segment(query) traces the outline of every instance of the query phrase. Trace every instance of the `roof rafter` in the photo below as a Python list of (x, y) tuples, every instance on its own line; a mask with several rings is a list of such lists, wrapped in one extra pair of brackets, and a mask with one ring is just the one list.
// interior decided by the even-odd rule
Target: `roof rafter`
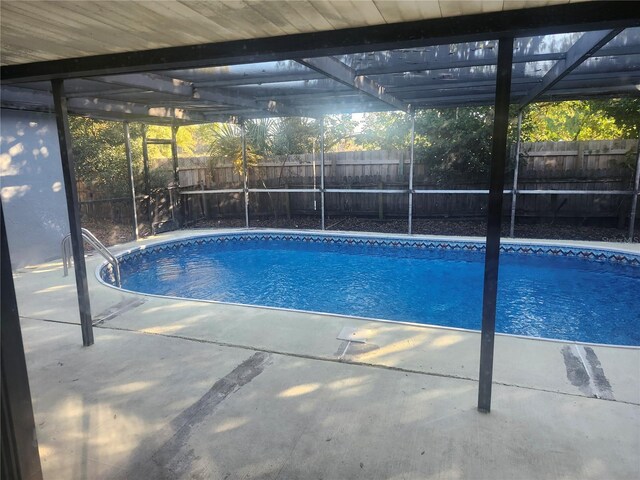
[[(412, 61), (399, 64), (395, 64), (388, 62), (381, 62), (377, 64), (355, 68), (358, 75), (376, 76), (397, 73), (404, 73), (443, 70), (448, 70), (452, 68), (462, 68), (495, 65), (498, 57), (494, 54), (478, 57), (471, 57), (459, 59), (453, 59), (436, 52), (428, 52), (428, 57), (418, 61)], [(566, 56), (566, 52), (536, 53), (520, 53), (514, 52), (513, 63), (517, 64), (537, 62), (563, 60)], [(593, 57), (635, 55), (640, 53), (639, 45), (632, 44), (622, 46), (604, 47), (591, 56)]]
[(541, 83), (520, 101), (519, 105), (521, 109), (532, 102), (579, 66), (582, 62), (620, 33), (624, 29), (618, 28), (616, 29), (587, 32), (581, 36), (567, 52), (565, 58), (557, 62), (545, 75), (542, 79)]
[[(208, 121), (208, 117), (200, 113), (178, 108), (150, 107), (136, 103), (115, 101), (92, 97), (84, 98), (69, 98), (67, 103), (70, 113), (88, 114), (94, 112), (96, 116), (105, 117), (130, 116), (138, 118), (152, 117), (185, 122), (203, 122)], [(42, 111), (53, 111), (53, 96), (48, 92), (16, 87), (2, 87), (2, 107), (17, 109), (36, 109)]]
[(262, 102), (236, 93), (230, 93), (220, 90), (198, 88), (191, 82), (185, 81), (156, 74), (146, 73), (135, 73), (110, 76), (91, 77), (92, 80), (128, 87), (132, 87), (147, 91), (152, 91), (186, 98), (203, 102), (246, 107), (258, 110), (266, 111), (272, 114), (303, 116), (300, 112), (285, 105), (281, 102), (269, 101)]
[(318, 57), (316, 58), (306, 58), (298, 60), (302, 64), (331, 78), (339, 82), (355, 89), (367, 95), (383, 102), (399, 110), (410, 113), (410, 106), (392, 95), (385, 92), (385, 88), (373, 80), (363, 75), (357, 75), (356, 71), (334, 57)]

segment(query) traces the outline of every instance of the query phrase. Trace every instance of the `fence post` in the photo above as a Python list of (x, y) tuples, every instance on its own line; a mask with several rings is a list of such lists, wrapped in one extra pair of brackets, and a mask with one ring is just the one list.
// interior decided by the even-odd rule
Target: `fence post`
[(511, 211), (510, 226), (510, 238), (514, 237), (515, 221), (516, 209), (517, 195), (518, 181), (521, 141), (522, 109), (518, 112), (517, 135), (517, 140), (516, 145), (514, 174), (513, 178)]
[(636, 168), (635, 173), (634, 188), (631, 206), (630, 218), (629, 227), (629, 241), (633, 243), (634, 234), (636, 211), (637, 211), (638, 197), (640, 193), (640, 140), (639, 138), (638, 143), (636, 158)]
[(320, 176), (321, 210), (321, 229), (325, 231), (325, 135), (324, 116), (322, 116), (320, 120), (321, 122), (321, 130), (320, 147), (321, 151), (320, 160)]
[(414, 188), (413, 184), (414, 168), (414, 155), (415, 133), (415, 114), (413, 111), (411, 114), (411, 133), (410, 156), (409, 181), (408, 206), (408, 234), (411, 235), (412, 233), (413, 201), (413, 194)]

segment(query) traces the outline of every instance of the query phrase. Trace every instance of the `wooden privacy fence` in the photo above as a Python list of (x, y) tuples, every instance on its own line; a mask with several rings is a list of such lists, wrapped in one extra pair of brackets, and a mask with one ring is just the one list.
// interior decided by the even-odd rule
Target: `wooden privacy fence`
[[(523, 143), (517, 191), (633, 191), (637, 140), (612, 140), (608, 141)], [(371, 189), (408, 190), (410, 159), (408, 151), (363, 151), (361, 152), (325, 152), (325, 189)], [(631, 195), (615, 195), (529, 194), (525, 192), (517, 197), (516, 216), (520, 218), (539, 218), (558, 217), (618, 219), (618, 223), (624, 223), (629, 214)], [(250, 189), (320, 189), (320, 154), (301, 154), (269, 158), (249, 168), (248, 185)], [(407, 215), (408, 193), (379, 194), (341, 193), (325, 193), (327, 215), (362, 215), (382, 217), (402, 217)], [(443, 216), (460, 217), (485, 215), (484, 194), (459, 195), (440, 193), (413, 196), (413, 212), (415, 216)], [(309, 192), (272, 193), (250, 192), (250, 210), (253, 215), (289, 215), (318, 213), (320, 194)], [(203, 166), (180, 168), (181, 189), (243, 189), (242, 173), (233, 165), (220, 163), (211, 168)], [(480, 178), (437, 174), (417, 157), (414, 169), (414, 190), (488, 190), (488, 174)], [(201, 214), (231, 216), (243, 213), (241, 193), (205, 195), (202, 199), (191, 199), (194, 214)], [(516, 149), (512, 149), (512, 166), (507, 175), (507, 189), (513, 188), (513, 168)], [(505, 200), (505, 213), (510, 210), (510, 194)]]
[[(516, 217), (521, 220), (564, 217), (581, 219), (598, 218), (616, 221), (621, 228), (629, 219), (636, 163), (637, 140), (615, 140), (611, 141), (524, 143), (522, 148), (517, 189)], [(331, 216), (347, 215), (386, 218), (408, 216), (410, 155), (408, 151), (368, 151), (364, 152), (325, 152), (325, 214)], [(179, 172), (182, 212), (177, 209), (177, 195), (170, 194), (168, 189), (154, 189), (151, 198), (142, 195), (137, 198), (137, 213), (141, 223), (163, 223), (183, 214), (188, 221), (200, 218), (243, 217), (245, 213), (242, 172), (230, 163), (211, 164), (207, 157), (181, 158)], [(249, 211), (250, 216), (265, 216), (320, 215), (321, 196), (320, 157), (318, 153), (281, 156), (266, 159), (248, 169)], [(476, 217), (485, 215), (488, 176), (453, 175), (430, 169), (420, 158), (416, 158), (413, 181), (413, 217)], [(130, 197), (114, 198), (101, 198), (79, 185), (81, 211), (85, 217), (124, 223), (134, 215)], [(511, 169), (507, 174), (504, 212), (507, 216), (511, 208), (515, 152), (512, 148)], [(477, 191), (469, 194), (441, 193), (419, 194), (420, 190), (444, 190), (451, 191)], [(387, 193), (336, 192), (337, 190), (382, 190)], [(260, 192), (264, 189), (285, 189), (290, 191)], [(226, 190), (219, 193), (194, 194), (203, 191)], [(159, 170), (166, 171), (166, 162), (158, 162)], [(596, 194), (578, 195), (570, 193), (592, 191)], [(541, 191), (560, 192), (554, 194)]]

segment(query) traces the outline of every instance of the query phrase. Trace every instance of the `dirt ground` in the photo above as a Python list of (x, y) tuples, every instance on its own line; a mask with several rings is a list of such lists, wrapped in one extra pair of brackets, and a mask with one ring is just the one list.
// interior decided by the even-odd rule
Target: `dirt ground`
[[(516, 238), (533, 238), (622, 242), (626, 241), (627, 230), (601, 226), (582, 226), (556, 222), (552, 224), (516, 224), (515, 234)], [(413, 233), (422, 234), (461, 236), (484, 236), (486, 232), (486, 221), (481, 219), (419, 219), (413, 219)], [(407, 219), (395, 219), (383, 220), (349, 217), (334, 217), (326, 219), (326, 228), (330, 230), (351, 231), (367, 231), (385, 233), (407, 233)], [(295, 217), (289, 220), (285, 218), (274, 219), (260, 218), (251, 219), (250, 226), (256, 228), (319, 229), (321, 220), (317, 217)], [(187, 228), (217, 228), (244, 227), (244, 219), (232, 219), (228, 220), (202, 220)], [(505, 237), (509, 234), (509, 223), (503, 223), (502, 232)], [(633, 241), (638, 242), (640, 238), (636, 237)]]
[[(515, 238), (525, 238), (579, 240), (618, 242), (627, 242), (627, 230), (602, 226), (583, 226), (557, 222), (553, 224), (516, 224)], [(485, 236), (486, 224), (484, 220), (476, 219), (418, 219), (413, 220), (413, 233), (418, 234), (445, 235), (450, 236)], [(386, 233), (407, 233), (407, 219), (393, 219), (383, 220), (349, 217), (331, 217), (326, 219), (327, 230), (350, 231), (362, 231)], [(109, 221), (84, 221), (83, 226), (93, 232), (106, 246), (133, 241), (133, 233), (131, 225), (114, 223)], [(271, 218), (252, 218), (249, 225), (253, 228), (320, 229), (320, 219), (316, 217), (295, 217), (290, 219), (282, 218), (275, 220)], [(201, 220), (186, 227), (186, 229), (215, 228), (244, 228), (244, 219)], [(140, 237), (149, 236), (149, 229), (144, 225), (140, 225)], [(507, 237), (509, 226), (507, 222), (502, 229), (503, 236)], [(640, 235), (636, 234), (633, 242), (640, 242)]]

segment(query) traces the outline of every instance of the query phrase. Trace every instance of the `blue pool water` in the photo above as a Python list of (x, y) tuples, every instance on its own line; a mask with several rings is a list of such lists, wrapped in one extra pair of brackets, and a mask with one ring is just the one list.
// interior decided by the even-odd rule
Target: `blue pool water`
[[(480, 251), (459, 251), (392, 246), (340, 245), (278, 239), (215, 242), (196, 244), (173, 244), (160, 250), (152, 248), (122, 259), (122, 288), (143, 293), (341, 314), (480, 330), (481, 318), (484, 252)], [(519, 253), (502, 253), (499, 282), (497, 328), (499, 332), (545, 338), (623, 345), (640, 345), (640, 266), (553, 255), (526, 255)]]

